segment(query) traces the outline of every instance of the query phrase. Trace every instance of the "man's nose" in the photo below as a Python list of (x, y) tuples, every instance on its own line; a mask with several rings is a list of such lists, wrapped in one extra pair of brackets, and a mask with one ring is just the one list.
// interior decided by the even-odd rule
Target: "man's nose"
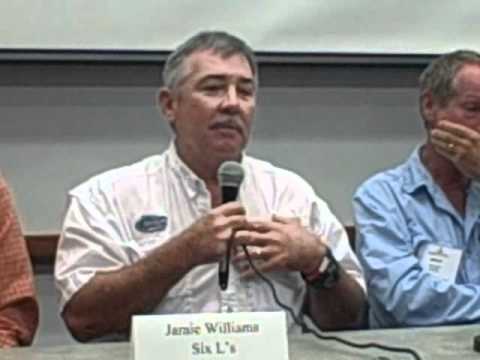
[(222, 102), (223, 107), (226, 108), (232, 109), (233, 108), (238, 108), (239, 106), (239, 100), (237, 91), (235, 87), (234, 86), (230, 86), (226, 92)]

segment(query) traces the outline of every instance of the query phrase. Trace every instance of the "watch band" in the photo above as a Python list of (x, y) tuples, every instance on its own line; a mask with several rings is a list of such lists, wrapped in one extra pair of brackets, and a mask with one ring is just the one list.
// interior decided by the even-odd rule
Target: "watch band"
[(313, 271), (307, 274), (301, 273), (303, 278), (308, 285), (316, 289), (326, 289), (331, 288), (338, 282), (340, 271), (340, 266), (329, 248), (327, 247), (326, 253), (319, 267)]

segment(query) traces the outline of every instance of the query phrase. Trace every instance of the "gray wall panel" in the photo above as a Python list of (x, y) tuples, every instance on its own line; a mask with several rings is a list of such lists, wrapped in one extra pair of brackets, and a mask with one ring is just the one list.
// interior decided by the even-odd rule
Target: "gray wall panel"
[[(91, 175), (109, 168), (132, 162), (150, 154), (160, 152), (168, 144), (169, 132), (155, 105), (155, 88), (133, 87), (97, 88), (47, 87), (2, 87), (0, 91), (2, 102), (2, 119), (0, 123), (0, 166), (14, 188), (19, 208), (28, 232), (59, 231), (67, 190)], [(421, 137), (422, 131), (416, 108), (416, 90), (407, 88), (287, 87), (263, 87), (260, 94), (257, 116), (250, 153), (299, 172), (309, 180), (321, 195), (330, 202), (342, 221), (351, 224), (350, 198), (356, 186), (370, 174), (401, 161)]]

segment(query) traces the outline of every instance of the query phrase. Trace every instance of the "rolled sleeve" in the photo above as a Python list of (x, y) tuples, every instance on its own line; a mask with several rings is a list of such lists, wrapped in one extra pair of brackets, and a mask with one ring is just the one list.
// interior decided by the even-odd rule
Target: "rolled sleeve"
[(0, 176), (0, 294), (0, 347), (7, 347), (21, 345), (28, 345), (32, 342), (39, 321), (38, 307), (33, 280), (33, 275), (27, 248), (16, 213), (13, 199), (4, 180)]
[(341, 265), (344, 270), (360, 285), (364, 292), (366, 292), (366, 286), (362, 268), (353, 250), (350, 245), (349, 239), (344, 227), (333, 214), (326, 203), (318, 198), (312, 203), (311, 217), (310, 221), (313, 231), (325, 239), (335, 258)]
[(55, 279), (56, 287), (59, 297), (60, 313), (74, 294), (93, 278), (98, 271), (107, 272), (116, 270), (132, 263), (132, 257), (130, 251), (130, 245), (122, 231), (122, 227), (118, 212), (111, 200), (92, 192), (88, 193), (71, 193), (69, 206), (65, 218), (61, 235), (58, 246), (55, 267)]

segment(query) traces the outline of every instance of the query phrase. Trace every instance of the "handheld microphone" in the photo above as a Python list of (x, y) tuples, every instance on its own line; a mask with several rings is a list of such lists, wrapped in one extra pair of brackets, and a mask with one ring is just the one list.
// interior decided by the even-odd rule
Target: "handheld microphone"
[[(226, 161), (219, 167), (217, 175), (222, 193), (222, 204), (236, 200), (238, 195), (239, 189), (244, 177), (244, 171), (240, 163), (233, 161)], [(228, 286), (229, 270), (230, 262), (231, 242), (228, 242), (227, 249), (225, 256), (219, 263), (219, 268), (218, 272), (219, 276), (219, 285), (222, 290), (225, 290)]]

